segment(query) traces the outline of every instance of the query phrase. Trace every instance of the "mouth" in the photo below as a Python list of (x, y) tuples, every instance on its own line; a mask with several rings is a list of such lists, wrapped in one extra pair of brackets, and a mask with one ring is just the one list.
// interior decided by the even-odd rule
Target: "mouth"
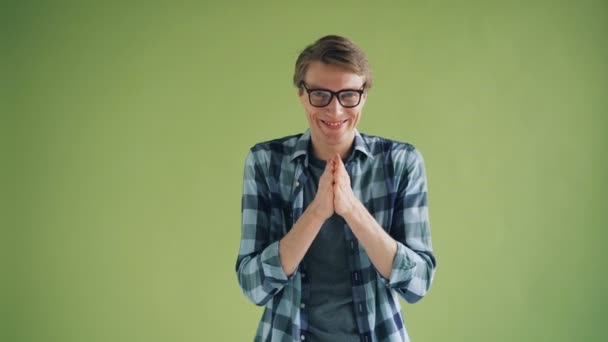
[(329, 129), (336, 130), (340, 129), (348, 120), (334, 121), (320, 120), (325, 126), (329, 128)]

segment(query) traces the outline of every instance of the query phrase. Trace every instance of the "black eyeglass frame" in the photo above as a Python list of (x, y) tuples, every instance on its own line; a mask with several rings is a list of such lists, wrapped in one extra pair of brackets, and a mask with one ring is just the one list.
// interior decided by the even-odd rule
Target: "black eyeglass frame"
[[(332, 90), (322, 88), (318, 88), (308, 89), (303, 80), (300, 84), (307, 93), (308, 94), (309, 102), (313, 107), (321, 108), (329, 105), (333, 99), (334, 95), (336, 97), (340, 105), (345, 108), (352, 108), (357, 107), (360, 103), (362, 97), (365, 92), (365, 84), (363, 85), (363, 89), (344, 89), (336, 92), (330, 91)], [(317, 105), (313, 104), (309, 94), (314, 91), (323, 91), (327, 92), (331, 95), (327, 104), (322, 106)], [(340, 98), (340, 94), (346, 92), (357, 92), (359, 95), (358, 100), (356, 104), (351, 106), (345, 106), (342, 102)]]

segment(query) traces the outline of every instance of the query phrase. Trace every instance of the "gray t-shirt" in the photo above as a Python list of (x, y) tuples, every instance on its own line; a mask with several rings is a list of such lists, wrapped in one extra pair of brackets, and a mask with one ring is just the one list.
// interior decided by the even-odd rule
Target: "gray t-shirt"
[[(310, 285), (310, 300), (306, 304), (309, 320), (309, 333), (306, 337), (306, 341), (330, 341), (335, 342), (359, 340), (354, 311), (347, 247), (344, 230), (345, 222), (343, 218), (335, 214), (325, 222), (303, 259)], [(313, 200), (317, 190), (319, 179), (324, 170), (326, 162), (316, 159), (310, 152), (309, 157), (308, 179), (304, 189), (304, 202), (306, 206)]]

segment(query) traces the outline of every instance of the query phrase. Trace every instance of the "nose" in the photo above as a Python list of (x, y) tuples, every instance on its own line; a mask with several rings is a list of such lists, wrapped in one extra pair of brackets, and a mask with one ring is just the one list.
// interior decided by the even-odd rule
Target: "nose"
[(339, 102), (338, 98), (335, 95), (331, 100), (329, 104), (327, 106), (329, 113), (339, 116), (343, 114), (344, 110), (344, 108)]

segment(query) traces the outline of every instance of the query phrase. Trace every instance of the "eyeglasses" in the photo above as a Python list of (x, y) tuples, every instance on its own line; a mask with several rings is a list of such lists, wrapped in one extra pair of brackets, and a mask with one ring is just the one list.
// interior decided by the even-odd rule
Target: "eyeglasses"
[(357, 90), (353, 89), (346, 89), (336, 92), (326, 89), (308, 89), (302, 81), (301, 85), (308, 94), (310, 104), (315, 107), (324, 107), (330, 104), (335, 95), (340, 105), (346, 108), (352, 108), (358, 106), (361, 100), (362, 94), (366, 91), (362, 89)]

